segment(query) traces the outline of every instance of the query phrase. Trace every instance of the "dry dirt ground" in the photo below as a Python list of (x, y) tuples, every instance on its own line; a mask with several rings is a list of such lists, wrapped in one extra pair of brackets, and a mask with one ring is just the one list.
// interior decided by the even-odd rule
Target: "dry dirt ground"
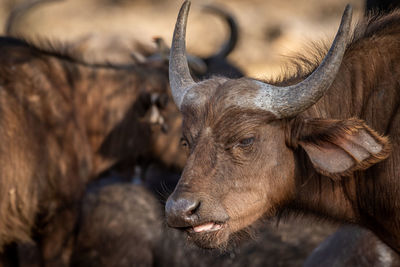
[[(362, 14), (363, 1), (355, 0), (225, 0), (207, 1), (193, 0), (188, 29), (187, 45), (189, 52), (198, 55), (209, 55), (226, 39), (226, 26), (218, 19), (201, 11), (202, 6), (206, 4), (215, 4), (224, 6), (235, 15), (240, 26), (240, 39), (237, 49), (231, 54), (230, 59), (244, 69), (248, 76), (263, 78), (273, 77), (281, 72), (290, 55), (307, 52), (307, 45), (314, 41), (324, 40), (329, 42), (333, 37), (337, 29), (341, 15), (346, 3), (351, 3), (354, 8), (354, 21)], [(56, 42), (73, 42), (85, 39), (90, 40), (86, 52), (95, 60), (109, 60), (111, 55), (115, 53), (119, 55), (123, 50), (123, 58), (129, 59), (129, 52), (138, 41), (152, 46), (152, 37), (161, 36), (170, 43), (176, 16), (182, 0), (63, 0), (41, 6), (16, 21), (13, 30), (13, 35), (20, 36), (32, 41), (44, 39)], [(277, 231), (282, 241), (301, 247), (306, 247), (307, 253), (336, 227), (315, 222), (311, 227), (306, 219), (299, 223), (281, 223)], [(24, 0), (0, 0), (0, 29), (3, 29), (9, 12)], [(295, 266), (299, 266), (304, 259), (300, 259)], [(119, 51), (119, 47), (125, 48)]]

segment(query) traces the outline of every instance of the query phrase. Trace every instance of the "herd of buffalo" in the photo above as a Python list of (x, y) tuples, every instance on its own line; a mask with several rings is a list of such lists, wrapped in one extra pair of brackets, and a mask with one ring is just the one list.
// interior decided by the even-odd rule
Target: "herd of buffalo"
[[(272, 80), (259, 80), (247, 77), (242, 70), (230, 62), (227, 57), (235, 48), (239, 36), (237, 23), (233, 16), (221, 7), (207, 6), (208, 11), (222, 18), (229, 27), (229, 38), (213, 55), (202, 58), (186, 53), (185, 38), (190, 1), (183, 3), (177, 19), (171, 47), (160, 38), (155, 38), (157, 49), (134, 51), (130, 64), (87, 62), (77, 44), (35, 43), (13, 34), (13, 25), (18, 17), (44, 3), (57, 0), (33, 0), (15, 9), (8, 18), (5, 36), (0, 37), (0, 192), (0, 266), (254, 266), (400, 266), (400, 134), (400, 10), (396, 1), (367, 1), (365, 16), (356, 23), (352, 19), (352, 6), (346, 6), (335, 38), (331, 46), (314, 46), (313, 59), (300, 54), (294, 61), (297, 71)], [(306, 243), (310, 235), (294, 224), (291, 230), (303, 235), (303, 243), (295, 245), (283, 241), (267, 221), (291, 220), (292, 216), (310, 215), (314, 221), (325, 220), (345, 225), (310, 252), (316, 244)]]

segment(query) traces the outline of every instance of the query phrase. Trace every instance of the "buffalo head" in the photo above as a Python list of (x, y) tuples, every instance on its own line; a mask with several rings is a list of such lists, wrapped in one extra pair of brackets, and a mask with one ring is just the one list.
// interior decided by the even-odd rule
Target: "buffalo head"
[(217, 77), (195, 83), (191, 76), (186, 60), (185, 41), (186, 24), (190, 4), (187, 0), (180, 10), (175, 29), (170, 56), (169, 77), (174, 100), (183, 115), (183, 132), (182, 145), (187, 149), (189, 156), (179, 182), (166, 204), (167, 221), (170, 226), (187, 230), (191, 238), (199, 245), (205, 247), (220, 247), (227, 243), (232, 237), (264, 215), (272, 216), (284, 205), (296, 198), (296, 178), (299, 174), (299, 164), (295, 151), (299, 146), (304, 150), (316, 171), (334, 179), (359, 169), (364, 169), (387, 156), (387, 140), (374, 132), (363, 121), (355, 119), (341, 120), (313, 119), (302, 119), (299, 115), (318, 101), (330, 87), (338, 72), (349, 40), (352, 10), (349, 5), (345, 9), (339, 29), (331, 47), (321, 64), (301, 82), (286, 87), (273, 85), (249, 78), (232, 79)]

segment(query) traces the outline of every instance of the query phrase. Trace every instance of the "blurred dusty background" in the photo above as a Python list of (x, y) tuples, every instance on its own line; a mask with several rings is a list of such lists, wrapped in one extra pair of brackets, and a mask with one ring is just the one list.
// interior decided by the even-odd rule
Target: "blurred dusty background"
[[(240, 27), (240, 40), (237, 49), (231, 54), (230, 59), (244, 69), (249, 76), (261, 78), (267, 78), (279, 73), (290, 55), (304, 50), (306, 45), (313, 41), (332, 39), (338, 26), (342, 11), (347, 3), (353, 4), (355, 21), (361, 14), (364, 6), (364, 1), (357, 0), (203, 0), (193, 0), (188, 26), (188, 51), (197, 55), (209, 55), (225, 40), (227, 33), (226, 25), (214, 15), (202, 12), (201, 7), (206, 4), (214, 4), (221, 5), (234, 14)], [(122, 46), (129, 49), (138, 41), (152, 45), (152, 37), (161, 36), (170, 44), (174, 23), (182, 0), (58, 0), (40, 6), (18, 19), (13, 28), (13, 34), (23, 36), (28, 39), (43, 38), (60, 41), (74, 41), (90, 38), (90, 46), (89, 53), (97, 60), (110, 58), (106, 55), (99, 56), (96, 51), (99, 46), (104, 46), (104, 39), (113, 40), (113, 44), (104, 51), (109, 55), (117, 51), (112, 51), (111, 47)], [(10, 11), (21, 3), (33, 0), (0, 0), (0, 29), (4, 29), (4, 24)]]
[[(336, 32), (343, 9), (348, 2), (354, 7), (354, 22), (362, 15), (365, 1), (357, 0), (222, 0), (208, 1), (192, 0), (192, 7), (188, 25), (187, 47), (190, 53), (204, 57), (214, 52), (227, 39), (227, 25), (213, 15), (202, 12), (201, 7), (206, 4), (216, 4), (224, 7), (236, 16), (240, 29), (240, 38), (238, 46), (230, 56), (231, 60), (239, 66), (250, 76), (260, 78), (272, 77), (280, 72), (289, 56), (306, 50), (307, 45), (312, 41), (331, 40)], [(60, 43), (85, 41), (87, 57), (94, 61), (114, 60), (114, 56), (130, 61), (130, 52), (135, 49), (138, 42), (153, 46), (152, 37), (160, 36), (170, 43), (175, 20), (182, 0), (57, 0), (38, 7), (16, 20), (12, 32), (13, 36), (21, 36), (28, 40), (48, 40)], [(317, 224), (310, 225), (307, 220), (301, 223), (281, 224), (280, 231), (280, 239), (298, 248), (310, 246), (309, 251), (336, 227)], [(6, 20), (11, 10), (28, 0), (0, 0), (0, 32), (3, 33)], [(300, 266), (306, 255), (303, 255), (294, 266)]]

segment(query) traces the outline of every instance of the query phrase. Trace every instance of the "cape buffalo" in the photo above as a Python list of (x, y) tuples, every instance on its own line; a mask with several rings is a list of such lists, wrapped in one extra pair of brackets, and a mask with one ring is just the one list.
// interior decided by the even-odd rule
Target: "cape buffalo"
[[(184, 163), (186, 158), (175, 148), (169, 151), (169, 144), (179, 144), (178, 127), (169, 124), (168, 118), (179, 118), (178, 111), (168, 99), (168, 72), (165, 62), (156, 62), (128, 65), (88, 64), (75, 59), (60, 48), (45, 49), (39, 48), (19, 39), (9, 38), (0, 38), (0, 122), (3, 141), (1, 146), (0, 161), (2, 165), (0, 184), (0, 248), (13, 242), (30, 242), (34, 240), (39, 244), (45, 263), (60, 266), (69, 255), (61, 255), (71, 243), (70, 239), (76, 219), (76, 210), (87, 182), (112, 166), (132, 166), (137, 162), (158, 158), (166, 157), (171, 165), (180, 160)], [(162, 140), (170, 142), (160, 147), (156, 147)], [(167, 126), (176, 132), (161, 129)]]
[[(127, 63), (136, 62), (168, 60), (169, 54), (169, 48), (161, 37), (153, 37), (157, 46), (157, 50), (137, 40), (126, 41), (128, 38), (122, 35), (113, 35), (101, 36), (93, 34), (87, 34), (71, 43), (69, 50), (73, 51), (73, 55), (79, 55), (86, 62), (98, 62), (100, 56), (100, 61), (110, 61), (114, 63)], [(192, 55), (188, 55), (189, 66), (192, 72), (197, 79), (209, 78), (214, 75), (220, 75), (232, 78), (244, 77), (243, 71), (226, 58), (234, 51), (239, 39), (239, 29), (238, 24), (234, 16), (224, 8), (220, 6), (208, 5), (203, 8), (204, 11), (217, 15), (227, 24), (229, 32), (227, 40), (211, 55), (201, 58)], [(11, 37), (22, 37), (19, 28), (23, 28), (22, 22), (25, 17), (34, 10), (42, 6), (59, 2), (63, 2), (65, 0), (32, 0), (16, 6), (10, 13), (6, 21), (5, 30), (5, 35)]]
[(179, 182), (166, 204), (166, 217), (170, 226), (186, 230), (193, 241), (202, 247), (222, 247), (243, 230), (261, 217), (268, 217), (278, 214), (284, 215), (291, 212), (312, 214), (337, 221), (357, 224), (370, 229), (395, 251), (400, 252), (399, 174), (400, 138), (398, 134), (400, 119), (398, 109), (400, 101), (400, 11), (380, 17), (367, 18), (359, 23), (351, 34), (352, 8), (346, 6), (338, 32), (329, 51), (319, 48), (314, 59), (299, 56), (297, 72), (274, 81), (262, 81), (249, 78), (233, 79), (218, 77), (195, 83), (190, 75), (185, 56), (185, 37), (187, 17), (190, 3), (186, 0), (181, 9), (176, 24), (170, 58), (170, 83), (175, 103), (183, 114), (183, 132), (182, 145), (187, 149), (189, 157)]

